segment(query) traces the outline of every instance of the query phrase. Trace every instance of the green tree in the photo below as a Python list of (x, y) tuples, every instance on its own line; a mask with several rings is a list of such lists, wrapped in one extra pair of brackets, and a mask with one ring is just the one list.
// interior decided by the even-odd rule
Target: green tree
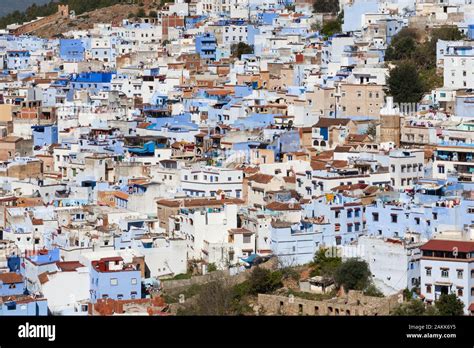
[(337, 248), (332, 248), (326, 249), (321, 247), (316, 253), (314, 257), (313, 261), (311, 265), (312, 270), (311, 272), (311, 276), (323, 276), (325, 277), (334, 278), (336, 272), (342, 261), (341, 258), (337, 256)]
[(429, 68), (420, 68), (418, 69), (419, 73), (419, 76), (423, 86), (424, 91), (428, 92), (432, 90), (443, 86), (443, 76), (439, 75), (436, 70), (436, 68), (433, 62), (433, 67)]
[(407, 302), (402, 304), (401, 304), (394, 309), (392, 313), (393, 315), (400, 316), (420, 316), (425, 315), (426, 311), (425, 305), (422, 301), (418, 300), (411, 300)]
[(321, 28), (321, 23), (317, 22), (316, 23), (312, 23), (310, 27), (311, 31), (316, 32), (316, 31), (320, 31), (322, 27)]
[(238, 42), (240, 43), (231, 45), (231, 52), (232, 56), (241, 59), (241, 54), (252, 54), (254, 53), (254, 49), (252, 45), (249, 45), (243, 42)]
[(456, 296), (453, 292), (452, 294), (442, 294), (439, 299), (435, 303), (436, 308), (440, 315), (447, 316), (459, 316), (464, 314), (464, 305), (462, 301)]
[(341, 22), (338, 20), (330, 20), (332, 21), (327, 21), (327, 22), (323, 24), (323, 26), (321, 30), (321, 34), (325, 35), (325, 36), (329, 37), (337, 33), (340, 33), (342, 29)]
[(376, 137), (377, 127), (378, 126), (374, 123), (370, 123), (367, 128), (366, 133), (368, 135), (374, 138)]
[(345, 290), (365, 290), (371, 283), (371, 273), (368, 266), (367, 262), (359, 259), (352, 258), (345, 261), (338, 267), (335, 276), (335, 281), (338, 286), (343, 286)]
[(178, 315), (205, 315), (218, 316), (235, 314), (235, 306), (233, 290), (223, 281), (214, 281), (203, 286), (195, 297), (194, 299), (188, 299), (183, 308), (178, 311)]
[(413, 299), (413, 291), (411, 291), (407, 288), (406, 287), (403, 291), (403, 298), (408, 301)]
[(404, 28), (392, 38), (392, 40), (385, 53), (385, 61), (394, 61), (412, 58), (416, 49), (417, 45), (417, 41), (419, 37), (418, 33), (415, 29)]
[(210, 263), (209, 265), (208, 263), (207, 271), (209, 272), (213, 272), (217, 270), (217, 268), (215, 264), (216, 263)]
[(136, 16), (139, 18), (147, 17), (146, 16), (146, 14), (144, 9), (142, 8), (140, 8), (137, 12)]
[(385, 53), (385, 61), (413, 60), (418, 68), (427, 69), (432, 69), (436, 67), (436, 47), (438, 40), (459, 40), (463, 38), (463, 35), (456, 26), (443, 26), (443, 27), (432, 29), (427, 40), (423, 41), (421, 39), (422, 35), (416, 29), (410, 28), (404, 28), (392, 38), (392, 40)]
[(252, 271), (248, 279), (249, 287), (249, 293), (255, 295), (260, 293), (264, 293), (263, 294), (272, 292), (282, 286), (282, 273), (279, 271), (273, 271), (259, 267), (255, 267)]
[(416, 49), (417, 43), (413, 38), (407, 36), (393, 41), (387, 49), (386, 51), (385, 58), (387, 61), (409, 59), (413, 56)]
[(413, 57), (418, 66), (427, 69), (436, 69), (436, 48), (438, 40), (453, 41), (462, 39), (463, 35), (456, 26), (443, 26), (441, 27), (432, 29), (429, 40), (418, 45)]
[(454, 26), (446, 25), (438, 28), (434, 28), (431, 33), (431, 39), (436, 41), (439, 40), (444, 40), (451, 41), (460, 40), (464, 38), (464, 36), (457, 26)]
[(319, 13), (335, 13), (339, 12), (339, 1), (337, 0), (316, 0), (313, 4), (313, 8), (314, 12)]
[(373, 284), (372, 283), (368, 285), (364, 292), (364, 295), (368, 296), (377, 297), (384, 297), (383, 293)]
[(388, 94), (393, 96), (395, 102), (400, 103), (415, 103), (421, 100), (425, 91), (423, 83), (419, 75), (416, 65), (414, 63), (407, 61), (403, 61), (390, 71), (390, 74), (387, 80)]

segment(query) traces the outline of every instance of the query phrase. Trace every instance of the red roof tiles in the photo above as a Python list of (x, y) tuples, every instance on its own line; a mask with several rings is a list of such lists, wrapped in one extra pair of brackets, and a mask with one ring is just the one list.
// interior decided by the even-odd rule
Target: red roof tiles
[(260, 174), (251, 175), (253, 176), (248, 177), (248, 181), (251, 181), (263, 184), (267, 184), (275, 177), (271, 175), (264, 174), (258, 173)]
[(19, 274), (12, 272), (8, 272), (10, 273), (6, 273), (0, 274), (0, 281), (4, 283), (5, 284), (10, 284), (19, 283), (23, 282), (23, 277)]
[(466, 241), (450, 240), (432, 239), (425, 244), (419, 249), (423, 250), (442, 251), (451, 252), (455, 251), (468, 253), (469, 252), (474, 252), (474, 242)]

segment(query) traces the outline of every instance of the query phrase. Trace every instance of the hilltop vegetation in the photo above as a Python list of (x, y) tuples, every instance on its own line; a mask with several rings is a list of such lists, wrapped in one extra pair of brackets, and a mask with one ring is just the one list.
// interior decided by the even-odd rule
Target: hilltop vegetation
[(48, 16), (56, 12), (58, 4), (62, 4), (69, 5), (70, 10), (75, 11), (76, 15), (102, 8), (111, 6), (122, 3), (136, 2), (136, 0), (54, 0), (46, 4), (39, 5), (34, 4), (30, 6), (23, 12), (18, 11), (18, 10), (0, 18), (0, 28), (5, 28), (8, 24), (27, 22), (33, 20), (38, 17)]
[(42, 5), (51, 1), (52, 0), (3, 0), (1, 1), (0, 12), (0, 17), (4, 16), (15, 11), (23, 11), (30, 6), (34, 4), (38, 5)]
[(438, 40), (459, 40), (464, 37), (457, 27), (449, 26), (443, 26), (431, 30), (427, 38), (418, 30), (411, 28), (404, 28), (394, 36), (386, 51), (385, 60), (393, 63), (396, 67), (390, 71), (390, 75), (387, 81), (387, 89), (389, 94), (394, 97), (395, 102), (404, 103), (404, 102), (415, 103), (420, 101), (424, 94), (442, 85), (442, 77), (436, 72), (436, 44)]

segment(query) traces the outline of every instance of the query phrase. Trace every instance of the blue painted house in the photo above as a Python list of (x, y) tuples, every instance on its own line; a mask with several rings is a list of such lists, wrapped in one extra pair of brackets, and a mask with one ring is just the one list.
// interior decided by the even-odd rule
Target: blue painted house
[(24, 279), (22, 275), (17, 273), (10, 272), (6, 273), (0, 274), (0, 296), (10, 296), (21, 295), (25, 292), (25, 288)]
[(37, 126), (32, 126), (33, 131), (32, 133), (33, 141), (33, 145), (42, 147), (43, 146), (47, 146), (58, 143), (58, 129), (57, 125), (41, 125)]
[(8, 70), (25, 70), (29, 68), (30, 66), (30, 52), (26, 50), (17, 50), (13, 51), (7, 51), (6, 58), (7, 56), (6, 62), (6, 66)]
[(125, 264), (121, 256), (114, 257), (102, 258), (91, 263), (91, 270), (90, 274), (91, 286), (91, 302), (96, 303), (98, 299), (107, 299), (124, 300), (137, 299), (141, 298), (141, 272), (132, 265)]
[(39, 291), (40, 287), (39, 275), (45, 272), (52, 272), (56, 271), (56, 262), (60, 261), (60, 254), (59, 247), (51, 250), (43, 249), (35, 252), (35, 254), (24, 258), (24, 262), (20, 265), (24, 269), (24, 273), (26, 280), (26, 286), (28, 291), (32, 292)]
[(85, 57), (85, 48), (82, 40), (76, 39), (61, 39), (59, 44), (59, 48), (60, 58), (66, 62), (79, 62), (84, 61)]
[(116, 72), (84, 72), (74, 76), (71, 81), (73, 89), (87, 89), (92, 92), (95, 92), (101, 90), (107, 91), (111, 90), (111, 83), (112, 77)]
[(3, 302), (4, 303), (0, 303), (0, 316), (48, 316), (48, 308), (47, 299), (43, 298), (35, 298), (32, 296), (26, 295), (28, 296), (22, 296), (6, 297), (2, 298)]
[(467, 36), (469, 40), (473, 40), (474, 38), (474, 24), (470, 24), (468, 25)]
[(271, 225), (271, 245), (272, 253), (278, 257), (284, 265), (291, 266), (301, 265), (312, 261), (316, 252), (322, 245), (329, 245), (328, 241), (333, 240), (333, 233), (330, 228), (330, 224), (326, 223), (315, 223), (308, 221), (301, 221), (300, 223), (294, 224), (287, 222), (277, 221), (273, 221)]
[(209, 60), (212, 61), (216, 60), (216, 53), (217, 43), (216, 39), (214, 35), (209, 33), (206, 33), (202, 35), (196, 36), (195, 40), (196, 52), (200, 55), (201, 59)]
[(354, 2), (344, 5), (344, 20), (342, 26), (342, 32), (352, 32), (361, 30), (363, 25), (364, 18), (364, 14), (375, 13), (379, 13), (379, 3), (375, 0), (355, 0)]
[[(312, 219), (324, 217), (330, 225), (329, 229), (333, 233), (333, 237), (325, 241), (326, 244), (334, 246), (343, 245), (347, 245), (357, 240), (358, 236), (362, 234), (366, 227), (364, 216), (364, 207), (361, 201), (350, 197), (347, 197), (342, 194), (332, 194), (325, 196), (321, 196), (312, 200), (309, 204), (305, 205), (305, 209), (304, 213), (307, 218)], [(300, 187), (301, 183), (298, 178), (297, 185)]]

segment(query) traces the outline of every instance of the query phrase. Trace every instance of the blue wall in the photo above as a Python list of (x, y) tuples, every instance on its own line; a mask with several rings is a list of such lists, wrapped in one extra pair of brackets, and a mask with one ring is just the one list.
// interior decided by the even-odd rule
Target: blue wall
[(216, 59), (216, 51), (217, 43), (216, 39), (213, 34), (205, 33), (207, 34), (200, 35), (195, 37), (196, 52), (200, 55), (201, 59), (205, 59), (214, 60)]
[(24, 293), (25, 289), (24, 283), (23, 281), (15, 283), (5, 284), (0, 281), (0, 296), (9, 296), (20, 295)]
[(43, 299), (41, 300), (36, 300), (36, 301), (32, 299), (31, 302), (25, 303), (17, 303), (14, 301), (3, 303), (0, 307), (0, 316), (48, 316), (48, 308), (47, 301)]
[(60, 58), (67, 62), (75, 62), (84, 61), (85, 57), (85, 49), (84, 45), (82, 41), (78, 39), (60, 39)]
[(377, 0), (355, 0), (355, 3), (344, 5), (344, 20), (342, 26), (342, 32), (349, 32), (361, 30), (362, 26), (362, 15), (369, 13), (378, 13), (379, 6)]
[(55, 125), (50, 125), (48, 126), (32, 126), (33, 132), (33, 146), (47, 146), (58, 143), (58, 127)]
[[(133, 298), (132, 292), (135, 292), (134, 298), (139, 299), (141, 298), (141, 275), (140, 271), (121, 271), (99, 272), (91, 267), (91, 273), (90, 273), (92, 296), (91, 300), (95, 303), (97, 299), (101, 299), (103, 295), (107, 295), (110, 299), (118, 299), (118, 295), (122, 295), (121, 299), (128, 300)], [(111, 279), (117, 279), (117, 285), (111, 285)], [(132, 279), (136, 279), (136, 284), (132, 284)]]

